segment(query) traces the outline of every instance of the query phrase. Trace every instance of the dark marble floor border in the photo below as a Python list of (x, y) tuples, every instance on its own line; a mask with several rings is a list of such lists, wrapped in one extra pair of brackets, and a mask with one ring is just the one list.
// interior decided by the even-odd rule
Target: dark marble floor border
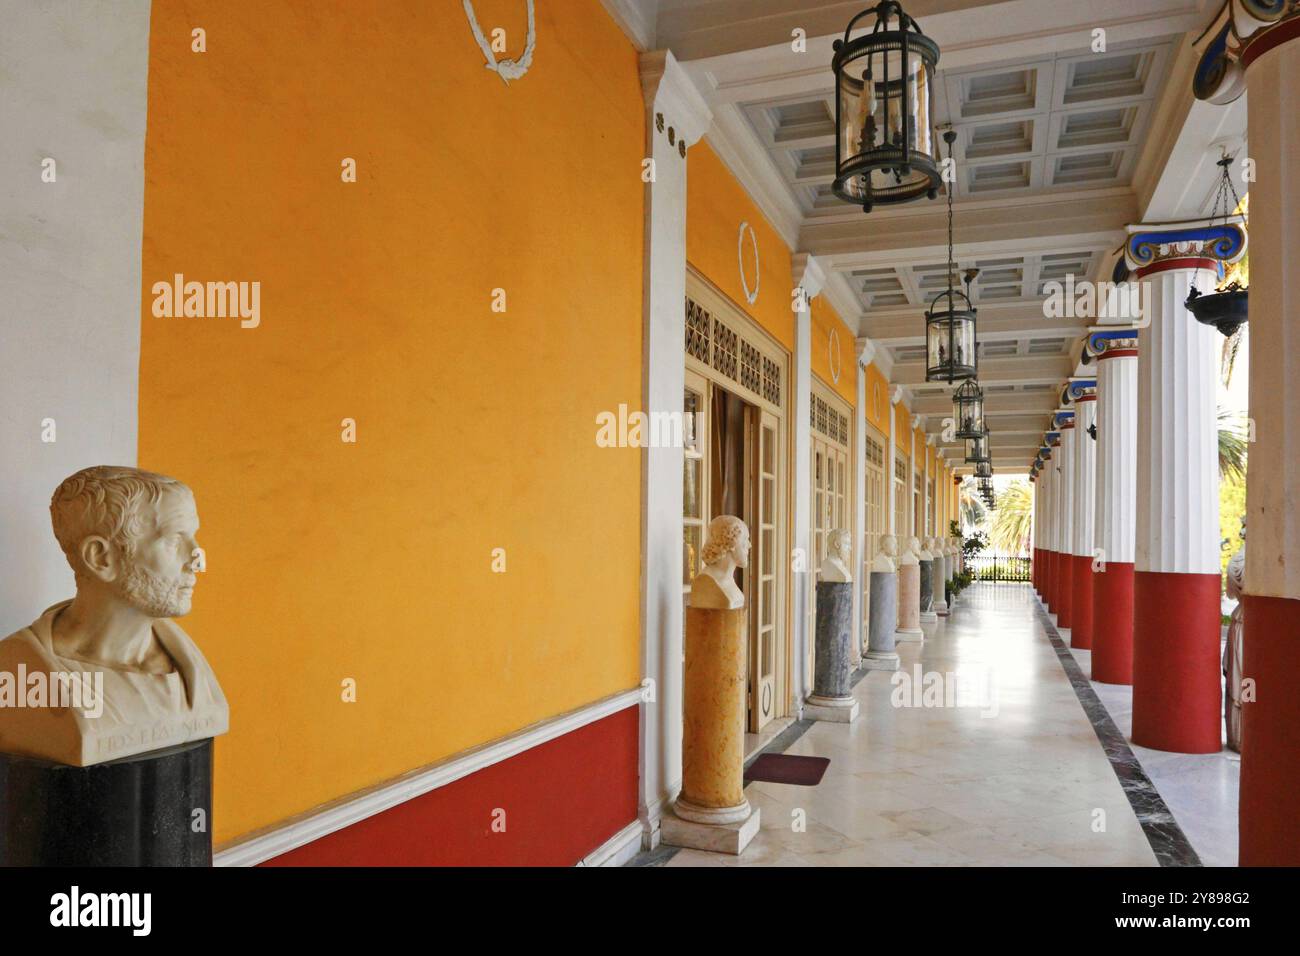
[[(744, 764), (746, 771), (759, 756), (769, 753), (783, 753), (815, 725), (816, 721), (808, 719), (797, 719), (789, 726), (751, 756)], [(661, 866), (668, 862), (681, 848), (662, 845), (650, 852), (642, 852), (624, 865), (633, 867), (644, 866)], [(865, 668), (860, 668), (851, 675), (851, 684), (854, 688), (871, 671)]]
[(1035, 610), (1084, 711), (1087, 715), (1159, 864), (1163, 867), (1203, 865), (1199, 857), (1156, 788), (1094, 690), (1039, 599), (1033, 595)]

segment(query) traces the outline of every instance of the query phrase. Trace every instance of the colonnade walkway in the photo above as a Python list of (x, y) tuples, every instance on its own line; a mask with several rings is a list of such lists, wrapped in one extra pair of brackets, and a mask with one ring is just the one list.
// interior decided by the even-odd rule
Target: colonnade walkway
[(796, 722), (784, 737), (803, 733), (782, 752), (830, 758), (825, 776), (816, 788), (757, 782), (746, 786), (747, 799), (762, 811), (761, 831), (740, 858), (686, 849), (674, 852), (664, 865), (871, 866), (978, 865), (1145, 866), (1197, 863), (1197, 856), (1058, 635), (1028, 585), (975, 584), (962, 595), (951, 615), (925, 627), (925, 642), (899, 645), (899, 672), (868, 671), (854, 687), (862, 712), (854, 724)]

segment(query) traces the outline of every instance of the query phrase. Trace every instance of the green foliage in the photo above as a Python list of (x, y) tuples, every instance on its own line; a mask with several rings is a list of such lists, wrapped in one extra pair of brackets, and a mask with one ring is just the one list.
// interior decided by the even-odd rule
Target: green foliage
[(1241, 415), (1233, 410), (1220, 406), (1217, 413), (1218, 423), (1218, 461), (1221, 481), (1236, 477), (1244, 479), (1246, 470), (1248, 445), (1247, 438)]
[(988, 536), (983, 532), (978, 532), (965, 539), (962, 545), (962, 551), (964, 560), (968, 560), (976, 556), (988, 546)]
[(1225, 477), (1221, 482), (1219, 489), (1219, 516), (1221, 547), (1221, 572), (1226, 575), (1227, 564), (1233, 555), (1239, 550), (1243, 543), (1240, 537), (1241, 521), (1246, 509), (1246, 486), (1245, 475)]
[(990, 540), (997, 553), (1014, 556), (1028, 553), (1033, 517), (1033, 500), (1031, 486), (1026, 481), (1013, 481), (998, 498), (998, 507), (993, 516), (990, 534)]

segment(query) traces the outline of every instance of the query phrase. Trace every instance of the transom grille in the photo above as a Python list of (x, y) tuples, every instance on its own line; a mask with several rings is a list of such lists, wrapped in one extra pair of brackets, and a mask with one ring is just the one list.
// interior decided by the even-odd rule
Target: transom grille
[(686, 314), (685, 331), (685, 346), (687, 354), (709, 366), (754, 394), (777, 406), (781, 405), (782, 389), (782, 372), (780, 363), (764, 354), (755, 344), (711, 314), (700, 304), (688, 297), (685, 301)]

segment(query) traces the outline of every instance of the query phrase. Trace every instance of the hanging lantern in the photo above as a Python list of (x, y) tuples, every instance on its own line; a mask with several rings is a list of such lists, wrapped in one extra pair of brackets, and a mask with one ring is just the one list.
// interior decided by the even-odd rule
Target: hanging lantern
[(987, 460), (975, 462), (974, 475), (978, 478), (991, 478), (993, 473), (991, 463)]
[[(976, 311), (969, 297), (970, 283), (979, 272), (975, 268), (965, 272), (966, 292), (956, 288), (956, 265), (954, 255), (953, 222), (953, 189), (950, 183), (946, 188), (948, 221), (948, 270), (946, 288), (935, 296), (926, 313), (927, 381), (945, 381), (949, 383), (976, 378), (977, 371), (976, 336)], [(957, 134), (950, 129), (943, 133), (950, 155)]]
[[(832, 188), (836, 196), (869, 212), (875, 204), (896, 204), (936, 195), (940, 180), (933, 131), (933, 80), (940, 49), (895, 0), (887, 0), (861, 12), (850, 21), (842, 39), (835, 40), (832, 67), (836, 80), (836, 176)], [(859, 20), (874, 14), (876, 21), (871, 33), (849, 39)]]
[[(1231, 337), (1241, 325), (1248, 321), (1248, 287), (1233, 279), (1216, 292), (1203, 294), (1193, 286), (1184, 305), (1194, 315), (1198, 322), (1215, 327), (1224, 337)], [(1221, 172), (1215, 203), (1209, 222), (1211, 229), (1218, 217), (1225, 228), (1236, 217), (1236, 210), (1241, 204), (1228, 171), (1234, 157), (1225, 154), (1218, 162)], [(1245, 234), (1246, 224), (1243, 217), (1240, 222), (1241, 233)], [(1244, 240), (1240, 245), (1243, 251), (1245, 247)]]
[(955, 437), (962, 439), (972, 439), (980, 437), (985, 433), (984, 406), (984, 395), (975, 378), (969, 378), (953, 393), (954, 409), (954, 416), (957, 426)]
[(965, 463), (986, 463), (992, 461), (989, 452), (989, 434), (986, 428), (976, 437), (967, 439)]

